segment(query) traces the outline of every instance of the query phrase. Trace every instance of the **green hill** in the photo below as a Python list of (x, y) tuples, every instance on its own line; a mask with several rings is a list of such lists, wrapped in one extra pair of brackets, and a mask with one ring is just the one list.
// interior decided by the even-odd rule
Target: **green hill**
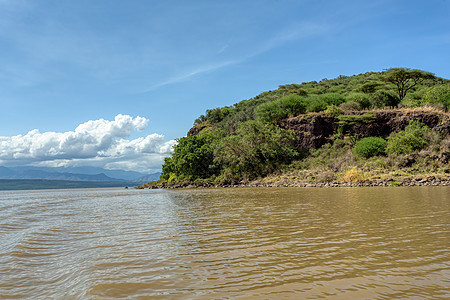
[(184, 186), (193, 184), (199, 186), (246, 184), (269, 182), (285, 182), (288, 186), (300, 182), (316, 183), (333, 182), (363, 182), (381, 180), (401, 180), (433, 175), (443, 180), (448, 180), (450, 143), (449, 135), (450, 80), (439, 78), (428, 72), (401, 68), (394, 68), (381, 72), (372, 72), (351, 76), (340, 76), (334, 79), (284, 85), (273, 91), (265, 92), (251, 99), (242, 101), (233, 105), (208, 110), (196, 120), (187, 137), (180, 138), (171, 158), (166, 158), (160, 181), (154, 184), (169, 186)]

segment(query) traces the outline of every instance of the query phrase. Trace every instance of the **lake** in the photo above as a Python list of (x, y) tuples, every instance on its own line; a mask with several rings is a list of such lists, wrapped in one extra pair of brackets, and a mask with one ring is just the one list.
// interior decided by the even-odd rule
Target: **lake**
[(368, 187), (363, 188), (256, 188), (171, 190), (100, 189), (36, 191), (0, 191), (0, 298), (71, 299), (149, 298), (154, 299), (222, 299), (226, 298), (265, 299), (450, 299), (450, 187)]

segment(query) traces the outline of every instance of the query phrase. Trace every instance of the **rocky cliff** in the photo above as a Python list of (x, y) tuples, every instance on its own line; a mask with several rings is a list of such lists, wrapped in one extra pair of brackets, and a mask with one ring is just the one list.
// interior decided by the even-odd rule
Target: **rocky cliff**
[[(332, 116), (324, 112), (307, 114), (282, 120), (278, 125), (283, 128), (294, 131), (299, 138), (297, 148), (310, 149), (318, 148), (327, 143), (331, 143), (337, 138), (344, 135), (350, 136), (354, 136), (359, 139), (370, 136), (377, 136), (385, 138), (390, 134), (402, 130), (408, 125), (410, 120), (417, 120), (425, 124), (433, 130), (440, 133), (444, 137), (450, 134), (450, 114), (439, 110), (421, 107), (414, 109), (391, 109), (375, 110), (366, 112), (362, 111), (354, 111)], [(209, 127), (207, 123), (201, 123), (189, 129), (188, 136), (196, 135), (205, 128)]]
[(433, 130), (438, 132), (443, 136), (447, 136), (450, 131), (450, 114), (442, 111), (420, 108), (422, 109), (400, 109), (382, 110), (367, 112), (363, 112), (359, 111), (332, 117), (324, 113), (310, 114), (287, 119), (282, 121), (279, 125), (283, 128), (293, 130), (299, 137), (299, 142), (298, 147), (306, 149), (317, 148), (327, 143), (332, 142), (340, 135), (347, 135), (362, 138), (370, 136), (378, 136), (386, 138), (389, 134), (402, 130), (408, 125), (410, 120), (417, 120), (425, 124)]

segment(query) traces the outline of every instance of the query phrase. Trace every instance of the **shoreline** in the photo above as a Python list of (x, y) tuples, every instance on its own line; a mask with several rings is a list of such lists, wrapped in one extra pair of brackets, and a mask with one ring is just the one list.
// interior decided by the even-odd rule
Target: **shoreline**
[(165, 189), (180, 189), (203, 188), (231, 188), (254, 187), (315, 187), (322, 188), (345, 187), (397, 187), (401, 186), (405, 187), (422, 186), (450, 186), (450, 178), (441, 178), (433, 176), (426, 176), (426, 177), (390, 179), (382, 180), (347, 181), (312, 182), (304, 181), (293, 181), (285, 180), (267, 181), (267, 179), (258, 180), (246, 183), (230, 184), (219, 184), (205, 183), (185, 182), (171, 183), (149, 184), (136, 187), (138, 189), (143, 189), (147, 188), (152, 189), (160, 188)]

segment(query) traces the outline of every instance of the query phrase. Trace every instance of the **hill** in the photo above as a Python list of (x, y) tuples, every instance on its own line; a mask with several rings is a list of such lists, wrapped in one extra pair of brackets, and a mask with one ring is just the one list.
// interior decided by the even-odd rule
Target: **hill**
[(262, 185), (271, 184), (275, 185), (372, 184), (379, 181), (400, 184), (412, 179), (434, 178), (436, 184), (445, 184), (450, 178), (449, 156), (450, 148), (449, 130), (450, 80), (439, 78), (428, 72), (401, 68), (394, 68), (381, 72), (370, 72), (353, 76), (294, 84), (282, 85), (277, 90), (265, 92), (251, 99), (241, 101), (233, 105), (208, 110), (195, 121), (187, 136), (180, 139), (171, 158), (166, 158), (160, 181), (153, 185), (171, 186)]

